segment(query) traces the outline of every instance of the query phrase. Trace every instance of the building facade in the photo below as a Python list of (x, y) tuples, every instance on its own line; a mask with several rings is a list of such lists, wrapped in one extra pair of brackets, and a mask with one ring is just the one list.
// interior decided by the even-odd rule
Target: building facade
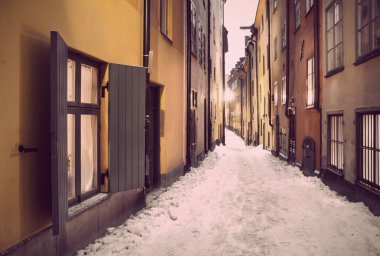
[(289, 160), (299, 166), (307, 173), (314, 173), (315, 170), (320, 170), (320, 114), (321, 108), (319, 98), (320, 93), (319, 64), (319, 18), (318, 14), (319, 6), (319, 1), (304, 1), (297, 0), (290, 1), (289, 12), (289, 61), (290, 69), (288, 78), (289, 82), (288, 114), (289, 116)]
[(324, 0), (320, 9), (322, 45), (321, 55), (322, 69), (321, 75), (323, 83), (322, 134), (322, 168), (343, 178), (352, 187), (351, 191), (355, 191), (354, 183), (378, 195), (380, 189), (379, 144), (380, 121), (379, 114), (380, 97), (379, 82), (380, 76), (379, 72), (380, 62), (380, 32), (379, 28), (380, 6), (377, 1), (330, 1)]

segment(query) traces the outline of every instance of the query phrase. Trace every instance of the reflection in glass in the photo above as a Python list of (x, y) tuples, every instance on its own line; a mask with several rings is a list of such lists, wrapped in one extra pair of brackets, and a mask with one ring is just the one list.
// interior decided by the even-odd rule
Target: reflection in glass
[(67, 114), (67, 152), (68, 174), (68, 199), (71, 199), (75, 197), (75, 115), (71, 114)]
[(81, 103), (97, 104), (97, 100), (98, 90), (97, 86), (98, 82), (98, 71), (96, 68), (82, 64), (81, 67)]
[(97, 187), (97, 175), (98, 171), (97, 162), (97, 135), (98, 123), (96, 115), (81, 115), (81, 193), (89, 191)]

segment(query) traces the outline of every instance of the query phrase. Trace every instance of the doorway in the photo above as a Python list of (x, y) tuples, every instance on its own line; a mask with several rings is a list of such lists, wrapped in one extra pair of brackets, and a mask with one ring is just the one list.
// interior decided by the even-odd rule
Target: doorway
[(155, 187), (159, 186), (160, 182), (160, 88), (156, 86), (149, 85), (146, 90), (146, 142), (146, 156), (145, 187), (149, 190)]
[(315, 141), (310, 137), (306, 137), (303, 142), (302, 146), (303, 152), (302, 169), (304, 173), (310, 174), (310, 175), (314, 173), (315, 167)]

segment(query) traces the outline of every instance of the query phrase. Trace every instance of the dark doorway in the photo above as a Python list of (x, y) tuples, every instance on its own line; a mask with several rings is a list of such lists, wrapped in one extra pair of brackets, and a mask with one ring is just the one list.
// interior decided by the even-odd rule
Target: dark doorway
[(196, 156), (197, 136), (196, 128), (197, 126), (197, 112), (198, 100), (197, 93), (194, 89), (191, 92), (191, 99), (190, 120), (190, 130), (189, 128), (190, 134), (190, 157), (191, 167), (195, 167), (197, 163), (196, 160)]
[(296, 119), (295, 114), (291, 113), (290, 112), (289, 119), (289, 162), (295, 162), (296, 143), (296, 134), (295, 117)]
[(315, 141), (310, 137), (306, 137), (303, 142), (302, 147), (303, 151), (302, 170), (307, 174), (313, 174), (315, 169)]
[(207, 115), (207, 101), (205, 97), (204, 100), (204, 153), (206, 154), (208, 150), (207, 143), (208, 138), (207, 127), (208, 120)]
[(146, 188), (149, 190), (156, 187), (160, 184), (160, 88), (155, 86), (151, 85), (147, 87), (146, 94), (146, 161), (145, 184)]

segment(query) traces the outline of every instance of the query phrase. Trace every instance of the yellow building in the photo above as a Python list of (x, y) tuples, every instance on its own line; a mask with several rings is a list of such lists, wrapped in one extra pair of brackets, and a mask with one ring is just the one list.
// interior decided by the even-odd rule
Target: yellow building
[(258, 29), (257, 38), (257, 45), (258, 49), (257, 54), (258, 64), (257, 62), (258, 82), (258, 91), (259, 133), (259, 144), (263, 144), (264, 149), (271, 149), (273, 144), (271, 112), (271, 102), (269, 81), (270, 63), (268, 35), (269, 31), (269, 7), (265, 4), (269, 1), (260, 0), (258, 6), (255, 19), (254, 26)]
[[(153, 138), (158, 135), (159, 139), (159, 148), (152, 150), (156, 146), (151, 144), (149, 138), (147, 143), (151, 145), (151, 153), (160, 154), (159, 163), (154, 163), (154, 159), (149, 166), (157, 169), (151, 171), (155, 173), (159, 172), (161, 176), (153, 175), (153, 185), (160, 185), (166, 186), (170, 184), (183, 173), (186, 159), (186, 138), (185, 134), (186, 126), (186, 72), (185, 51), (186, 47), (185, 32), (185, 1), (163, 0), (161, 1), (151, 1), (150, 16), (150, 49), (153, 54), (150, 75), (150, 85), (148, 88), (151, 92), (152, 97), (158, 96), (158, 102), (157, 106), (151, 106), (151, 120), (149, 125), (150, 129), (157, 129), (158, 133), (154, 133)], [(160, 123), (155, 127), (151, 127), (156, 120)], [(159, 109), (156, 113), (153, 108)], [(152, 114), (157, 116), (153, 118)]]
[[(143, 42), (143, 15), (144, 5), (142, 0), (113, 1), (87, 0), (48, 1), (6, 0), (0, 2), (0, 29), (2, 36), (0, 59), (2, 83), (0, 93), (0, 252), (10, 249), (15, 255), (42, 255), (71, 254), (104, 232), (107, 226), (116, 225), (144, 204), (144, 169), (145, 157), (144, 142), (146, 69), (142, 68)], [(183, 144), (168, 140), (162, 143), (162, 170), (168, 170), (183, 162)], [(182, 123), (174, 125), (169, 114), (165, 116), (162, 132), (181, 142)], [(162, 91), (162, 110), (173, 108), (165, 99), (178, 97), (175, 107), (182, 106), (183, 94), (181, 90), (169, 92)], [(153, 66), (152, 81), (174, 87), (180, 80), (168, 77), (164, 79), (158, 75)], [(164, 144), (178, 147), (178, 155), (169, 156)], [(183, 43), (178, 41), (177, 64), (182, 62), (181, 51)], [(164, 48), (163, 39), (152, 39), (153, 45)], [(30, 240), (21, 247), (13, 247), (26, 239)], [(172, 73), (182, 74), (182, 65)], [(173, 36), (181, 29), (173, 26)]]

